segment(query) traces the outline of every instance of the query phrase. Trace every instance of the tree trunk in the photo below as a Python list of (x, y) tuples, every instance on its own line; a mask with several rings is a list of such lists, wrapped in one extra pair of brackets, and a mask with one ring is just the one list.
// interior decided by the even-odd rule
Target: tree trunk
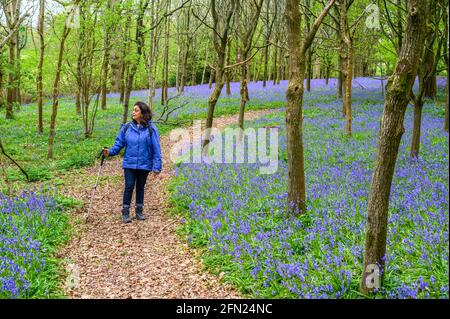
[[(343, 62), (341, 57), (338, 57), (338, 70), (337, 89), (337, 96), (339, 99), (343, 97), (343, 91), (344, 75), (342, 71), (343, 66)], [(343, 110), (343, 114), (345, 115), (345, 110)]]
[[(148, 57), (148, 83), (149, 87), (148, 94), (148, 105), (152, 111), (153, 108), (153, 97), (155, 96), (156, 88), (156, 79), (157, 69), (159, 50), (159, 39), (157, 30), (153, 29), (149, 30), (149, 35), (150, 51)], [(154, 25), (155, 21), (158, 21), (159, 17), (160, 5), (158, 4), (155, 11), (155, 2), (152, 0), (151, 5), (150, 12), (152, 12), (151, 17), (151, 25)]]
[(80, 90), (77, 90), (76, 97), (76, 114), (78, 115), (82, 115), (81, 106), (81, 94)]
[[(248, 97), (247, 76), (247, 68), (245, 64), (240, 66), (241, 72), (240, 95), (241, 97), (239, 114), (238, 123), (239, 126), (243, 131), (244, 127), (244, 118), (245, 108), (246, 102), (248, 101)], [(243, 136), (239, 135), (239, 140), (241, 140)]]
[(7, 98), (6, 119), (13, 119), (13, 108), (15, 101), (16, 96), (15, 85), (16, 87), (15, 78), (15, 65), (16, 59), (15, 55), (16, 51), (16, 37), (12, 36), (9, 43), (9, 65), (10, 69), (8, 77)]
[[(346, 130), (347, 132), (348, 118), (346, 113), (347, 111), (347, 96), (348, 96), (346, 91), (349, 84), (351, 89), (352, 74), (348, 72), (353, 65), (351, 61), (349, 61), (350, 57), (348, 55), (351, 50), (350, 46), (351, 46), (350, 32), (348, 28), (348, 15), (347, 17), (348, 9), (348, 5), (347, 1), (341, 1), (338, 8), (340, 20), (339, 21), (339, 51), (340, 69), (342, 78), (341, 81), (342, 92), (341, 97), (344, 97), (342, 107), (342, 112), (346, 119)], [(350, 67), (349, 62), (351, 65)], [(350, 97), (351, 100), (351, 94)]]
[(421, 121), (423, 105), (421, 100), (420, 102), (416, 102), (414, 106), (414, 116), (413, 129), (413, 133), (410, 156), (413, 158), (418, 158), (419, 154), (420, 143), (421, 127)]
[(306, 194), (304, 164), (304, 160), (302, 124), (303, 117), (302, 112), (302, 106), (304, 89), (305, 67), (305, 56), (300, 52), (301, 40), (300, 19), (301, 19), (298, 0), (286, 0), (286, 16), (289, 56), (289, 82), (286, 94), (287, 101), (286, 114), (287, 147), (288, 165), (288, 211), (292, 213), (306, 213)]
[(424, 44), (424, 28), (426, 21), (426, 13), (424, 1), (420, 0), (411, 0), (407, 2), (407, 13), (408, 11), (406, 30), (394, 73), (389, 79), (387, 85), (386, 95), (379, 136), (377, 157), (373, 173), (368, 203), (368, 219), (365, 248), (364, 265), (360, 290), (363, 294), (367, 294), (380, 287), (383, 281), (385, 260), (386, 260), (386, 246), (389, 199), (392, 182), (399, 146), (404, 129), (403, 124), (406, 108), (410, 99), (409, 95), (415, 79)]
[(261, 66), (263, 62), (263, 55), (260, 55), (260, 59), (258, 64), (257, 62), (257, 65), (253, 80), (254, 83), (257, 83), (259, 81), (260, 77), (261, 70)]
[(212, 87), (212, 83), (216, 80), (214, 79), (215, 77), (215, 72), (213, 68), (210, 73), (209, 82), (209, 89), (213, 88)]
[(21, 89), (21, 55), (21, 49), (19, 41), (19, 32), (17, 32), (17, 42), (16, 51), (17, 49), (16, 58), (16, 74), (15, 76), (16, 80), (15, 95), (15, 100), (17, 104), (17, 109), (20, 110), (21, 102), (22, 104)]
[(424, 84), (425, 86), (425, 97), (432, 98), (430, 99), (435, 99), (437, 94), (437, 83), (436, 70), (429, 71), (434, 73), (428, 78)]
[(187, 72), (188, 53), (188, 48), (186, 48), (182, 59), (182, 68), (180, 80), (180, 93), (183, 93), (184, 91), (186, 74)]
[[(81, 46), (78, 47), (77, 63), (76, 74), (77, 94), (76, 107), (76, 111), (77, 115), (82, 115), (82, 98), (83, 94), (82, 79), (82, 59)], [(78, 40), (80, 41), (84, 40), (84, 28), (80, 28), (78, 36)]]
[[(275, 85), (277, 84), (277, 80), (278, 66), (277, 68), (278, 57), (279, 47), (277, 46), (274, 51), (273, 67), (272, 76), (273, 81), (273, 85)], [(279, 45), (279, 40), (278, 43)]]
[[(226, 88), (226, 95), (230, 96), (231, 95), (230, 78), (230, 71), (228, 70), (226, 70), (224, 76), (225, 74)], [(229, 44), (227, 49), (226, 62), (227, 65), (230, 65), (231, 47), (231, 45)]]
[[(161, 94), (161, 104), (165, 106), (168, 99), (168, 69), (169, 49), (170, 19), (166, 17), (165, 26), (165, 33), (164, 48), (163, 69), (162, 79)], [(170, 5), (170, 1), (167, 2), (166, 13), (167, 13)]]
[(331, 66), (328, 64), (327, 63), (326, 70), (325, 75), (326, 73), (325, 83), (328, 87), (329, 83), (330, 73)]
[(121, 60), (120, 67), (120, 75), (119, 88), (120, 94), (119, 103), (124, 103), (125, 96), (126, 92), (126, 88), (129, 71), (130, 65), (129, 67), (129, 62), (125, 60), (127, 54), (129, 41), (131, 41), (131, 36), (130, 32), (131, 28), (131, 14), (127, 14), (127, 18), (126, 23), (124, 34), (126, 37), (126, 41), (124, 41), (122, 48), (122, 52), (120, 62)]
[[(206, 128), (208, 129), (212, 128), (212, 124), (214, 116), (214, 113), (215, 107), (219, 98), (224, 85), (223, 76), (223, 71), (218, 67), (217, 69), (215, 85), (214, 89), (212, 93), (208, 99), (208, 111), (206, 123)], [(211, 133), (207, 131), (205, 135), (205, 138), (203, 142), (203, 148), (209, 144), (210, 134)]]
[[(306, 55), (306, 89), (309, 93), (311, 91), (311, 87), (312, 67), (312, 49), (311, 47), (307, 50)], [(311, 25), (311, 15), (306, 13), (305, 18), (306, 33), (307, 35), (310, 31)], [(305, 0), (304, 3), (305, 6), (307, 11), (309, 11), (311, 6), (310, 0)]]
[(205, 58), (205, 62), (202, 74), (201, 85), (203, 85), (205, 80), (206, 69), (208, 64), (208, 55), (209, 51), (207, 47), (206, 46)]
[(178, 52), (177, 57), (178, 55), (177, 62), (177, 66), (175, 82), (175, 86), (177, 94), (181, 94), (181, 90), (180, 79), (181, 68), (180, 67), (182, 62), (181, 61), (181, 50), (179, 45), (178, 50)]
[(311, 90), (311, 85), (312, 67), (312, 53), (311, 49), (309, 49), (306, 55), (307, 57), (307, 62), (306, 60), (307, 66), (307, 70), (306, 75), (307, 73), (306, 84), (306, 89), (309, 93)]
[(191, 80), (190, 84), (191, 86), (195, 86), (196, 84), (196, 79), (197, 73), (195, 60), (193, 58), (192, 65)]
[(449, 78), (447, 74), (446, 89), (446, 94), (445, 111), (444, 129), (447, 132), (449, 132)]
[(347, 57), (347, 66), (346, 77), (345, 90), (344, 105), (346, 120), (346, 134), (351, 136), (352, 132), (352, 128), (351, 124), (352, 120), (352, 83), (353, 73), (352, 75), (353, 69), (353, 44), (351, 38), (347, 49), (348, 54)]
[(43, 81), (42, 83), (43, 77), (43, 65), (45, 48), (44, 37), (44, 20), (45, 4), (45, 0), (40, 0), (39, 19), (38, 26), (38, 30), (40, 41), (40, 52), (38, 65), (37, 84), (37, 91), (38, 113), (38, 134), (43, 135)]
[(121, 105), (124, 101), (125, 90), (126, 84), (126, 80), (128, 77), (128, 73), (129, 67), (127, 63), (123, 60), (122, 62), (121, 69), (121, 77), (120, 84), (119, 89), (120, 87), (120, 92), (119, 103), (121, 103)]
[(137, 64), (133, 63), (128, 74), (127, 81), (124, 90), (124, 96), (123, 105), (124, 109), (122, 123), (124, 124), (127, 122), (128, 118), (129, 106), (129, 102), (132, 89), (133, 79), (134, 81), (134, 75), (137, 69)]
[(0, 109), (4, 106), (4, 102), (3, 87), (4, 79), (3, 81), (4, 73), (3, 68), (3, 64), (0, 56)]
[(444, 25), (444, 32), (445, 36), (444, 40), (444, 44), (446, 44), (443, 56), (444, 62), (447, 70), (446, 85), (446, 94), (445, 111), (444, 130), (449, 133), (449, 104), (448, 106), (449, 100), (449, 72), (448, 74), (449, 67), (448, 58), (449, 60), (448, 34), (449, 15), (449, 10), (447, 9), (443, 15)]
[(50, 129), (48, 145), (48, 150), (47, 159), (53, 159), (53, 150), (55, 131), (57, 111), (58, 111), (58, 100), (60, 79), (64, 49), (66, 39), (70, 31), (71, 30), (67, 28), (67, 24), (65, 22), (61, 40), (60, 45), (58, 58), (55, 78), (53, 86), (53, 102), (51, 118), (50, 123)]
[(266, 87), (266, 83), (268, 79), (268, 60), (269, 50), (269, 46), (266, 46), (264, 49), (264, 66), (263, 83), (263, 87)]
[(101, 106), (102, 110), (106, 110), (106, 105), (107, 85), (108, 69), (109, 65), (108, 60), (109, 62), (109, 54), (110, 36), (108, 30), (105, 33), (105, 37), (104, 42), (102, 67), (101, 90)]

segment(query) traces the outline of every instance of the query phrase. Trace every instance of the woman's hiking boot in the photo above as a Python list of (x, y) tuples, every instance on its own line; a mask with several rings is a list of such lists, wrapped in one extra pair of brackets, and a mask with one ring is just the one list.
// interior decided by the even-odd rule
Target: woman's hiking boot
[(144, 220), (146, 219), (143, 214), (143, 206), (136, 206), (136, 211), (135, 209), (136, 215), (136, 219), (139, 220)]
[(129, 223), (131, 222), (130, 213), (130, 208), (128, 207), (124, 207), (122, 210), (122, 221), (125, 223)]

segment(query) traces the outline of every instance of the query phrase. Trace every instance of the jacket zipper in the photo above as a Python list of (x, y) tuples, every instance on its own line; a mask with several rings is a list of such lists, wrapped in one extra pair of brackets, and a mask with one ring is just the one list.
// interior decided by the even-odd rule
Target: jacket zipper
[(137, 160), (137, 164), (136, 169), (138, 169), (139, 165), (139, 157), (140, 149), (139, 151), (140, 141), (140, 130), (139, 126), (137, 127), (138, 131), (138, 147)]

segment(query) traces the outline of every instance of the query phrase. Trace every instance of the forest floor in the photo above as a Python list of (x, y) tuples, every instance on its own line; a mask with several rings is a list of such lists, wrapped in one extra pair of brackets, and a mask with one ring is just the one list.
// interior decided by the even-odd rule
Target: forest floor
[[(71, 176), (71, 183), (65, 187), (64, 195), (77, 198), (86, 203), (84, 208), (73, 212), (72, 217), (76, 232), (69, 244), (57, 256), (65, 259), (72, 284), (65, 284), (64, 291), (71, 298), (242, 298), (240, 294), (229, 285), (221, 282), (221, 278), (203, 270), (199, 251), (191, 248), (176, 232), (181, 223), (180, 219), (169, 212), (167, 184), (174, 174), (174, 165), (171, 160), (169, 154), (174, 142), (169, 139), (169, 134), (160, 137), (163, 156), (163, 172), (156, 177), (150, 174), (145, 189), (144, 215), (148, 218), (144, 221), (133, 220), (131, 224), (123, 224), (121, 220), (121, 212), (123, 188), (123, 172), (119, 155), (105, 161), (100, 181), (95, 193), (88, 223), (79, 222), (86, 212), (93, 185), (98, 173), (99, 164), (84, 169)], [(213, 126), (222, 129), (237, 122), (238, 115), (214, 118)], [(245, 120), (252, 120), (268, 114), (275, 110), (246, 111)], [(134, 218), (134, 209), (132, 204), (131, 214)]]

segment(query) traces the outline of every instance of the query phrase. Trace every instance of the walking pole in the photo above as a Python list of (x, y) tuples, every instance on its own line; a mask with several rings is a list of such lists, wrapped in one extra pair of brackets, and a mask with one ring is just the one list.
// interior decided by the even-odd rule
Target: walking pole
[(92, 206), (92, 201), (98, 184), (99, 178), (103, 165), (105, 157), (103, 153), (104, 149), (106, 149), (106, 147), (104, 147), (101, 152), (101, 163), (98, 172), (95, 185), (92, 191), (88, 208), (87, 213), (85, 218), (87, 222), (90, 215), (90, 211)]

